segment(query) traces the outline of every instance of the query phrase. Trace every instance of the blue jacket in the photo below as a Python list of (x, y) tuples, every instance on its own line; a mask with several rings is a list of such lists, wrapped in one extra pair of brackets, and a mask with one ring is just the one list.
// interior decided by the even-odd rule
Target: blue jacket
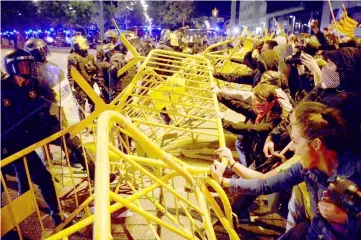
[[(281, 173), (269, 178), (260, 180), (254, 179), (240, 179), (232, 178), (230, 182), (230, 191), (238, 193), (244, 193), (254, 195), (269, 194), (289, 189), (293, 186), (305, 181), (310, 195), (311, 206), (312, 210), (315, 214), (315, 216), (311, 223), (308, 234), (308, 239), (331, 239), (330, 230), (331, 228), (327, 221), (316, 211), (318, 202), (321, 200), (323, 191), (327, 190), (329, 183), (335, 181), (337, 177), (351, 180), (361, 187), (361, 158), (346, 154), (340, 158), (340, 163), (334, 175), (329, 178), (316, 169), (308, 170), (303, 169), (300, 163), (296, 163)], [(353, 239), (356, 239), (355, 233), (357, 224), (354, 219), (349, 216), (348, 222), (345, 231), (347, 235)]]

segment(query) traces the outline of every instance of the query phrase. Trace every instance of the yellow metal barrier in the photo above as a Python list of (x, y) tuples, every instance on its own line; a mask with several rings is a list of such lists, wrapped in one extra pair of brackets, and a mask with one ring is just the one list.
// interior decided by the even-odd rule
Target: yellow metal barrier
[[(233, 72), (246, 73), (251, 70), (244, 65), (238, 64), (230, 61), (232, 57), (239, 59), (243, 59), (244, 55), (251, 50), (252, 46), (252, 41), (241, 36), (238, 40), (232, 39), (217, 43), (210, 46), (203, 52), (203, 55), (210, 60), (215, 71), (220, 72), (228, 73)], [(228, 45), (233, 43), (237, 41), (236, 45), (232, 49), (228, 49)], [(241, 44), (243, 41), (243, 47)]]
[[(71, 69), (71, 74), (80, 87), (86, 91), (95, 104), (95, 111), (81, 122), (57, 133), (1, 161), (1, 169), (22, 157), (26, 166), (25, 156), (38, 148), (43, 148), (55, 186), (59, 173), (59, 167), (53, 166), (48, 144), (59, 138), (65, 144), (65, 134), (78, 135), (83, 143), (82, 147), (89, 150), (89, 143), (80, 133), (97, 119), (97, 130), (94, 142), (96, 158), (96, 177), (94, 194), (88, 177), (84, 173), (79, 180), (68, 166), (67, 188), (57, 192), (58, 203), (62, 212), (67, 215), (64, 223), (57, 227), (50, 235), (42, 227), (43, 237), (49, 235), (48, 239), (65, 239), (72, 234), (81, 230), (94, 222), (93, 235), (95, 239), (111, 239), (110, 214), (120, 209), (130, 209), (146, 219), (147, 225), (156, 238), (161, 239), (162, 234), (152, 224), (156, 224), (162, 228), (168, 229), (168, 233), (177, 235), (187, 239), (217, 239), (212, 224), (214, 219), (218, 219), (230, 235), (231, 239), (239, 239), (233, 228), (231, 209), (228, 199), (222, 188), (213, 180), (208, 177), (209, 166), (192, 166), (193, 159), (176, 156), (180, 146), (186, 147), (201, 142), (216, 142), (215, 148), (225, 145), (221, 120), (215, 116), (219, 109), (216, 97), (210, 90), (210, 84), (214, 82), (210, 61), (202, 56), (196, 56), (154, 49), (144, 61), (142, 67), (126, 90), (114, 101), (108, 105), (103, 102), (75, 69)], [(42, 222), (32, 186), (29, 194), (22, 195), (28, 201), (34, 202), (27, 213), (20, 216), (15, 202), (7, 205), (5, 211), (9, 216), (9, 230), (16, 227), (21, 239), (20, 221), (35, 211), (42, 226)], [(213, 188), (222, 201), (223, 207), (220, 207), (209, 192), (208, 188)], [(109, 172), (117, 173), (118, 177), (114, 187), (109, 183)], [(162, 216), (153, 216), (146, 208), (149, 204)], [(89, 208), (94, 200), (95, 208), (94, 215), (90, 213)], [(8, 191), (2, 175), (1, 176), (6, 196)], [(72, 220), (78, 220), (78, 222), (64, 229)], [(67, 166), (69, 165), (69, 156), (65, 150)], [(124, 187), (130, 190), (128, 194), (122, 193)]]

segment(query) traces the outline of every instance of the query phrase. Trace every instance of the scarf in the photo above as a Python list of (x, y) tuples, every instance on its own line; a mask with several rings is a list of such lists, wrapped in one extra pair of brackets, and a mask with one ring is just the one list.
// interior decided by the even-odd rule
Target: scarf
[(278, 99), (278, 97), (276, 97), (272, 102), (268, 103), (264, 103), (252, 105), (252, 109), (256, 114), (256, 118), (255, 122), (256, 124), (260, 123), (271, 110), (277, 101)]

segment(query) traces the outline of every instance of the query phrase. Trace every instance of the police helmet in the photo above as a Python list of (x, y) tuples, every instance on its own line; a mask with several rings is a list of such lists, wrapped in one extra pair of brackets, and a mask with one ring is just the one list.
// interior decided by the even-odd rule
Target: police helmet
[(112, 43), (106, 43), (108, 44), (103, 44), (101, 50), (102, 51), (104, 56), (106, 57), (104, 58), (110, 59), (110, 58), (112, 54), (112, 50), (116, 49), (115, 48), (115, 45)]
[(126, 54), (128, 50), (127, 49), (124, 45), (123, 43), (119, 43), (115, 45), (115, 49), (118, 53), (119, 52), (123, 54)]
[(50, 53), (46, 43), (42, 40), (38, 38), (30, 38), (25, 44), (25, 50), (29, 52), (33, 57), (36, 62), (40, 62), (44, 63), (46, 61), (46, 57), (50, 55)]
[(138, 36), (133, 32), (128, 30), (121, 33), (127, 38), (127, 39), (133, 47), (138, 47), (139, 45), (139, 40)]
[(106, 30), (104, 37), (105, 35), (105, 39), (107, 43), (111, 43), (115, 44), (117, 42), (118, 36), (117, 32), (114, 30), (108, 30), (107, 32)]
[(84, 36), (80, 35), (75, 35), (77, 36), (72, 37), (71, 42), (71, 46), (72, 50), (76, 51), (76, 52), (88, 50), (90, 48), (86, 38)]
[(3, 60), (4, 64), (4, 67), (6, 71), (10, 76), (19, 75), (25, 78), (29, 78), (35, 74), (35, 62), (33, 56), (28, 52), (22, 49), (14, 49), (6, 54)]

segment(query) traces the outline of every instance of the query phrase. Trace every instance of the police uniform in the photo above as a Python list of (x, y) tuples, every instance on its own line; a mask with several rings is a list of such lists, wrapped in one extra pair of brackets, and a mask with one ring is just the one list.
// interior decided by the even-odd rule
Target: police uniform
[(112, 92), (112, 99), (116, 98), (129, 84), (132, 80), (132, 75), (133, 77), (135, 76), (134, 71), (135, 66), (131, 68), (126, 72), (122, 75), (118, 77), (117, 74), (118, 70), (119, 70), (126, 65), (125, 56), (121, 53), (115, 53), (110, 59), (110, 63), (111, 67), (109, 68), (110, 84), (110, 88)]
[(109, 62), (104, 59), (104, 60), (98, 63), (97, 64), (97, 70), (95, 78), (95, 82), (97, 83), (101, 90), (102, 96), (105, 103), (110, 103), (110, 83), (108, 71), (110, 69), (111, 65)]
[[(55, 116), (49, 114), (50, 105), (55, 101), (55, 96), (51, 89), (47, 88), (41, 88), (36, 80), (27, 86), (19, 87), (13, 83), (12, 77), (2, 80), (1, 97), (2, 104), (1, 125), (2, 130), (1, 137), (2, 146), (1, 157), (3, 159), (41, 140), (48, 135), (54, 128), (58, 122)], [(47, 170), (38, 155), (33, 151), (26, 156), (30, 174), (32, 181), (37, 184), (42, 195), (50, 210), (56, 224), (60, 224), (61, 220), (54, 186), (52, 182), (51, 174)], [(26, 174), (23, 159), (18, 159), (12, 163), (18, 179), (19, 194), (22, 194), (29, 190), (29, 185)]]
[[(38, 89), (47, 89), (50, 91), (54, 90), (57, 91), (57, 95), (53, 94), (51, 98), (52, 103), (49, 110), (49, 114), (57, 118), (58, 122), (54, 121), (52, 127), (51, 125), (52, 130), (48, 132), (44, 138), (61, 130), (68, 127), (68, 123), (63, 108), (56, 103), (55, 98), (59, 101), (62, 98), (60, 89), (54, 89), (58, 84), (60, 88), (60, 82), (65, 79), (64, 72), (55, 64), (47, 60), (47, 56), (51, 54), (46, 44), (43, 40), (36, 38), (30, 38), (25, 44), (25, 48), (33, 57), (35, 61), (36, 76), (37, 82), (39, 86)], [(73, 167), (82, 167), (77, 163), (79, 162), (85, 170), (85, 159), (83, 155), (80, 140), (77, 136), (72, 136), (68, 133), (65, 138), (70, 156), (70, 162)], [(52, 142), (52, 143), (63, 147), (63, 151), (65, 146), (64, 147), (60, 138)], [(69, 93), (71, 92), (69, 85), (64, 85), (69, 89), (67, 89)], [(90, 172), (94, 170), (89, 168)], [(90, 162), (88, 166), (92, 165)]]
[(85, 118), (85, 114), (84, 114), (86, 99), (88, 99), (88, 102), (91, 106), (91, 110), (93, 112), (94, 104), (84, 91), (82, 90), (74, 80), (71, 75), (71, 67), (73, 66), (84, 78), (92, 87), (93, 83), (93, 78), (96, 71), (95, 60), (94, 56), (90, 54), (84, 57), (74, 51), (68, 58), (68, 79), (71, 86), (74, 92), (74, 96), (81, 109), (79, 112), (82, 120)]

